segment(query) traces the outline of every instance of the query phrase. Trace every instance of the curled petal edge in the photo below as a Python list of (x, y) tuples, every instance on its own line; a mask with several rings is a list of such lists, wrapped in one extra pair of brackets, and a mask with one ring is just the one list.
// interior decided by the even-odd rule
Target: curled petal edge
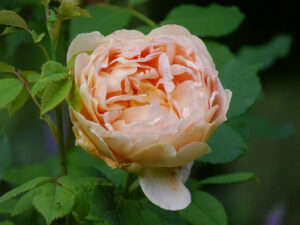
[(72, 57), (72, 56), (80, 52), (87, 51), (92, 51), (100, 44), (101, 40), (104, 36), (99, 32), (95, 31), (95, 32), (86, 33), (78, 34), (73, 40), (70, 45), (68, 49), (67, 56), (67, 63)]
[[(146, 168), (142, 170), (138, 173), (140, 185), (144, 193), (151, 202), (164, 209), (169, 210), (181, 210), (187, 207), (191, 202), (191, 195), (189, 191), (183, 183), (189, 175), (191, 164), (178, 168)], [(180, 174), (182, 170), (185, 170), (184, 175)]]

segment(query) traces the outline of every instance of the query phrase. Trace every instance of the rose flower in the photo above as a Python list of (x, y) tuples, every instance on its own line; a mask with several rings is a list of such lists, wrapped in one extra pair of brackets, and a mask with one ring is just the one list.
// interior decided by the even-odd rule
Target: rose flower
[(226, 120), (226, 113), (230, 104), (231, 92), (223, 89), (212, 59), (203, 42), (183, 27), (176, 25), (167, 25), (153, 30), (147, 35), (135, 30), (119, 30), (105, 37), (98, 32), (79, 34), (72, 42), (68, 49), (67, 60), (76, 57), (74, 67), (71, 72), (75, 74), (75, 80), (78, 87), (82, 103), (82, 108), (80, 112), (70, 109), (70, 113), (77, 144), (90, 154), (103, 160), (112, 168), (120, 168), (137, 173), (141, 188), (150, 201), (164, 209), (173, 210), (179, 210), (188, 206), (191, 201), (190, 191), (183, 184), (187, 179), (194, 160), (210, 152), (210, 148), (206, 143), (216, 127)]

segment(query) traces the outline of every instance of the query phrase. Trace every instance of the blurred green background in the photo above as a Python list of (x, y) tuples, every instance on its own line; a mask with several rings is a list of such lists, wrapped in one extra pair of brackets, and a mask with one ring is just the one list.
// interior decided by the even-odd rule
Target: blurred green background
[[(260, 181), (236, 185), (209, 186), (207, 190), (212, 193), (223, 203), (228, 214), (230, 225), (256, 225), (265, 224), (269, 214), (280, 208), (284, 215), (282, 225), (295, 225), (300, 224), (300, 122), (300, 75), (299, 70), (300, 46), (298, 38), (299, 18), (295, 1), (234, 1), (212, 1), (222, 5), (237, 5), (246, 16), (246, 18), (240, 27), (233, 34), (217, 39), (228, 46), (235, 53), (242, 45), (259, 45), (271, 40), (274, 35), (281, 34), (289, 34), (294, 38), (288, 57), (279, 60), (271, 67), (259, 73), (263, 88), (263, 93), (248, 113), (251, 117), (265, 118), (261, 120), (248, 120), (249, 130), (241, 130), (249, 145), (250, 153), (233, 163), (224, 165), (208, 166), (201, 168), (202, 175), (238, 171), (254, 171)], [(18, 167), (37, 162), (55, 154), (55, 146), (45, 125), (39, 118), (39, 113), (30, 100), (23, 109), (10, 118), (6, 110), (0, 110), (0, 130), (8, 133), (14, 154), (12, 161), (14, 166)], [(38, 70), (43, 62), (43, 57), (37, 47), (32, 47), (30, 36), (22, 30), (4, 37), (0, 37), (0, 61), (8, 62), (22, 69), (33, 69)], [(41, 24), (44, 20), (43, 9), (37, 0), (19, 0), (13, 1), (1, 0), (0, 9), (12, 9), (20, 13), (27, 19), (30, 26), (39, 32), (45, 32)], [(209, 5), (211, 1), (165, 0), (152, 0), (144, 4), (140, 5), (135, 8), (146, 14), (155, 21), (161, 21), (170, 9), (183, 3), (191, 3), (203, 6)], [(67, 26), (63, 26), (62, 35), (60, 42), (59, 53), (60, 59), (64, 59), (68, 44)], [(265, 120), (269, 125), (268, 135), (261, 131)], [(93, 4), (99, 1), (86, 0), (85, 5)], [(129, 23), (132, 28), (138, 23), (134, 20)], [(1, 184), (3, 188), (0, 193), (5, 192), (5, 185)], [(112, 1), (122, 5), (123, 1)], [(45, 45), (49, 44), (45, 40)]]

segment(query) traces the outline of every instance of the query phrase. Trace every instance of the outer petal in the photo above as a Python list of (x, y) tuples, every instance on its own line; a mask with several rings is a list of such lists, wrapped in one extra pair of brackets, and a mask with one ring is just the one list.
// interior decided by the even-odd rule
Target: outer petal
[(175, 168), (145, 168), (138, 174), (141, 188), (150, 201), (162, 208), (168, 210), (180, 210), (186, 208), (190, 204), (191, 200), (191, 196), (189, 190), (187, 189), (179, 178)]
[(206, 65), (207, 67), (215, 69), (215, 65), (211, 56), (207, 49), (207, 48), (203, 41), (198, 37), (194, 35), (191, 35), (191, 38), (193, 42), (196, 46), (199, 54), (204, 56), (205, 57), (207, 61), (206, 60)]
[(183, 35), (189, 37), (191, 36), (190, 32), (184, 27), (179, 25), (172, 24), (170, 25), (165, 25), (152, 30), (147, 36), (150, 37), (155, 37), (161, 35)]
[(73, 124), (73, 129), (76, 139), (75, 145), (76, 143), (76, 145), (81, 147), (81, 148), (85, 149), (86, 152), (95, 157), (98, 157), (98, 151), (96, 147), (89, 139), (83, 131), (79, 123), (77, 122)]
[[(226, 89), (225, 89), (221, 96), (218, 96), (216, 100), (220, 103), (218, 104), (222, 106), (219, 110), (216, 116), (224, 117), (226, 121), (227, 117), (226, 119), (226, 114), (229, 108), (230, 102), (232, 96), (232, 92), (230, 90)], [(221, 85), (220, 83), (219, 85)]]
[(102, 136), (103, 139), (111, 149), (124, 157), (125, 157), (132, 152), (133, 147), (133, 143), (131, 139), (125, 136), (121, 136), (121, 135), (116, 134), (114, 135)]
[(67, 58), (67, 63), (71, 57), (76, 54), (83, 51), (93, 51), (99, 44), (101, 40), (104, 36), (99, 32), (95, 31), (97, 32), (86, 33), (78, 34), (73, 40), (70, 45), (68, 49)]
[(130, 39), (134, 39), (143, 38), (145, 36), (142, 32), (134, 30), (130, 30), (122, 29), (123, 30), (119, 30), (112, 33), (104, 38), (103, 40), (111, 39), (115, 38), (128, 39), (128, 40)]
[(180, 148), (177, 153), (175, 148), (171, 145), (167, 144), (159, 144), (151, 146), (141, 150), (129, 157), (128, 158), (140, 164), (145, 167), (175, 167), (182, 166), (210, 152), (210, 147), (206, 143), (200, 142), (194, 142)]
[(97, 124), (91, 121), (86, 120), (81, 114), (70, 109), (71, 115), (71, 119), (73, 123), (73, 124), (80, 123), (82, 131), (88, 136), (90, 141), (97, 147), (98, 153), (111, 159), (112, 160), (116, 161), (116, 159), (113, 153), (101, 137), (101, 134), (104, 134), (105, 130), (100, 124)]
[(191, 162), (183, 166), (176, 168), (176, 172), (179, 179), (184, 183), (186, 182), (188, 178), (192, 168), (193, 164), (193, 162)]

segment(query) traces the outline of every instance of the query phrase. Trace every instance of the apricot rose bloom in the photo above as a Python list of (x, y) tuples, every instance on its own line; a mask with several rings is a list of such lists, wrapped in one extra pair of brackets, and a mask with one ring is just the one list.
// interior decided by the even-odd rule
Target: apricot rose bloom
[(76, 57), (73, 71), (83, 105), (80, 113), (70, 108), (70, 112), (77, 144), (90, 154), (103, 160), (112, 168), (120, 168), (137, 173), (142, 190), (151, 201), (162, 208), (170, 210), (179, 210), (188, 206), (191, 201), (190, 191), (183, 185), (189, 175), (192, 163), (195, 159), (210, 152), (210, 147), (205, 143), (217, 127), (226, 120), (226, 113), (230, 104), (231, 92), (223, 89), (212, 59), (203, 42), (182, 26), (174, 25), (167, 25), (153, 30), (147, 35), (135, 30), (119, 30), (105, 37), (98, 32), (79, 34), (72, 42), (67, 53), (67, 60)]

